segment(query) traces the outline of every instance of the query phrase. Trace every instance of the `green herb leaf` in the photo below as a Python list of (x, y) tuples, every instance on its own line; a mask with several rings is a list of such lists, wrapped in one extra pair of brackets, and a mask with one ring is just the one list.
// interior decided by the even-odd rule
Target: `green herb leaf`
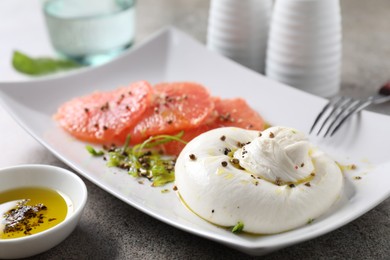
[(234, 234), (240, 233), (242, 232), (244, 227), (244, 222), (243, 224), (240, 220), (232, 229), (232, 233), (236, 233)]
[(25, 74), (36, 76), (48, 74), (57, 72), (62, 70), (66, 70), (81, 67), (81, 65), (73, 61), (67, 60), (56, 59), (48, 58), (32, 58), (23, 53), (18, 51), (14, 51), (12, 61), (13, 67), (18, 71)]
[(96, 151), (92, 146), (88, 145), (85, 147), (86, 149), (91, 155), (96, 156), (102, 156), (104, 155), (104, 151), (100, 150), (102, 151)]

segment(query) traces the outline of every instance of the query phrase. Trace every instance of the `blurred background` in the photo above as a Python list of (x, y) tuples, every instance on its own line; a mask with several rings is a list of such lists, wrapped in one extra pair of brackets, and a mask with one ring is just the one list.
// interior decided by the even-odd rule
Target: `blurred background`
[[(390, 10), (390, 1), (384, 0), (367, 1), (363, 0), (341, 0), (343, 40), (342, 72), (341, 77), (341, 92), (355, 97), (357, 89), (360, 96), (366, 96), (376, 91), (379, 86), (389, 79), (390, 63), (390, 40), (388, 33)], [(20, 50), (32, 56), (53, 56), (54, 52), (48, 36), (44, 19), (41, 10), (41, 2), (37, 0), (1, 0), (0, 5), (0, 80), (8, 81), (25, 79), (27, 78), (14, 71), (10, 65), (13, 50)], [(136, 20), (135, 45), (139, 44), (153, 33), (166, 26), (174, 26), (185, 32), (201, 42), (206, 43), (207, 28), (210, 0), (188, 0), (184, 1), (178, 0), (137, 0), (136, 5)]]
[[(390, 25), (390, 1), (386, 0), (377, 0), (373, 1), (361, 0), (340, 0), (342, 18), (343, 44), (341, 88), (342, 93), (354, 97), (358, 91), (362, 96), (371, 95), (375, 90), (390, 78), (390, 44), (390, 38), (388, 33), (388, 29)], [(161, 0), (157, 1), (151, 0), (139, 0), (137, 3), (137, 20), (136, 43), (138, 43), (147, 37), (152, 32), (157, 30), (166, 25), (172, 25), (191, 35), (201, 42), (206, 43), (207, 23), (210, 0)]]

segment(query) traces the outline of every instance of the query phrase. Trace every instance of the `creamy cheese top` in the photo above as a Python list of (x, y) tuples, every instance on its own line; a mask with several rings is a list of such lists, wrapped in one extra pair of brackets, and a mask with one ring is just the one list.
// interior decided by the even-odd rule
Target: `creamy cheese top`
[(262, 132), (229, 127), (212, 130), (201, 135), (192, 140), (182, 151), (177, 160), (175, 168), (175, 183), (182, 199), (189, 208), (201, 217), (215, 224), (225, 226), (233, 226), (240, 222), (244, 224), (244, 231), (253, 233), (266, 234), (278, 233), (296, 228), (321, 215), (334, 203), (341, 193), (343, 182), (343, 178), (340, 168), (332, 159), (309, 143), (304, 134), (295, 129), (284, 127), (272, 127)]
[(304, 134), (293, 129), (282, 127), (273, 127), (264, 131), (255, 138), (234, 153), (234, 157), (238, 159), (241, 166), (249, 172), (260, 177), (272, 182), (278, 181), (278, 183), (295, 182), (308, 178), (314, 169), (310, 154), (310, 145)]

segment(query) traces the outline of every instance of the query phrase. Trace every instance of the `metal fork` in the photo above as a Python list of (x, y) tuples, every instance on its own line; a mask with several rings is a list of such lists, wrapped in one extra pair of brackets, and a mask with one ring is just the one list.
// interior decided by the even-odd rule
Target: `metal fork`
[(309, 133), (312, 133), (316, 126), (322, 121), (322, 123), (319, 127), (317, 134), (318, 136), (321, 132), (325, 132), (323, 137), (329, 136), (333, 136), (338, 129), (342, 126), (345, 121), (353, 115), (357, 113), (370, 105), (375, 104), (380, 104), (385, 102), (390, 101), (390, 82), (388, 82), (379, 89), (378, 94), (369, 97), (365, 99), (355, 99), (347, 97), (342, 96), (336, 97), (330, 100), (324, 107), (318, 115), (315, 120), (311, 128)]

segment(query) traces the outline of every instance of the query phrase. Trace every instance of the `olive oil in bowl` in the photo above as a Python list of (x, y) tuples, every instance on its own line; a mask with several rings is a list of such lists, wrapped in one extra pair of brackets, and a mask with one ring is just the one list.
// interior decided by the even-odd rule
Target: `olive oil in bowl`
[(24, 187), (0, 192), (0, 239), (9, 239), (27, 236), (35, 234), (51, 228), (62, 222), (73, 211), (72, 204), (69, 198), (63, 194), (55, 190), (41, 187)]

